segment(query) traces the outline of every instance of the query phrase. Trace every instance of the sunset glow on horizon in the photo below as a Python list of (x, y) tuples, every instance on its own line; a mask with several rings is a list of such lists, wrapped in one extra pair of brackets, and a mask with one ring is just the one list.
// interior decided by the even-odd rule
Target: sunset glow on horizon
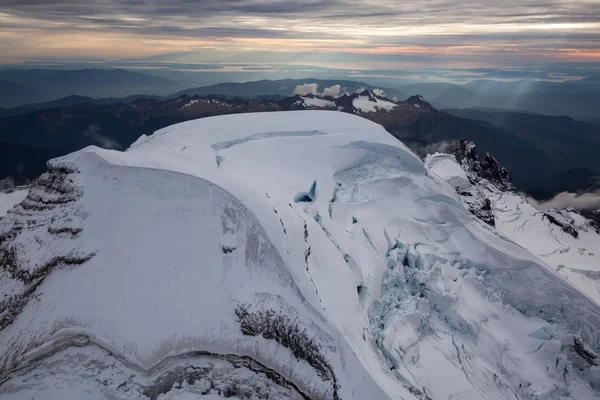
[[(175, 0), (165, 4), (153, 0), (133, 3), (123, 0), (105, 0), (84, 4), (71, 0), (7, 0), (0, 4), (0, 50), (3, 64), (17, 64), (35, 60), (128, 60), (149, 59), (171, 61), (183, 55), (198, 62), (223, 63), (235, 61), (255, 62), (255, 53), (262, 52), (275, 55), (287, 55), (282, 62), (300, 63), (302, 54), (308, 53), (323, 58), (322, 64), (335, 65), (335, 54), (396, 57), (399, 63), (415, 63), (409, 58), (424, 56), (436, 62), (446, 62), (450, 65), (518, 65), (523, 62), (551, 63), (600, 62), (600, 2), (587, 0), (569, 1), (482, 1), (471, 5), (449, 0), (401, 3), (377, 0), (355, 3), (344, 0), (325, 1), (313, 0), (295, 2), (254, 0), (189, 2), (184, 0)], [(290, 61), (290, 53), (299, 55), (298, 61)]]

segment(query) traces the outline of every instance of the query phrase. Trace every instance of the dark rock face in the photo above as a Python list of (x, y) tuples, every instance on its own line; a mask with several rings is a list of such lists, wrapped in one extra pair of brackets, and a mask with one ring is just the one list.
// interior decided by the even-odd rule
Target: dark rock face
[(475, 143), (471, 141), (460, 140), (457, 149), (453, 152), (458, 161), (464, 167), (471, 178), (477, 181), (484, 179), (490, 182), (493, 186), (502, 191), (514, 191), (516, 187), (512, 184), (510, 172), (504, 167), (488, 152), (485, 156), (483, 160), (479, 160)]
[[(466, 173), (473, 188), (469, 190), (457, 191), (469, 209), (471, 213), (489, 225), (495, 228), (494, 217), (490, 201), (478, 187), (486, 187), (502, 192), (515, 192), (517, 188), (512, 184), (510, 172), (504, 167), (488, 152), (481, 161), (478, 157), (475, 144), (471, 141), (461, 140), (450, 151), (456, 158)], [(577, 239), (581, 230), (587, 231), (591, 229), (600, 235), (600, 229), (598, 225), (590, 215), (582, 213), (572, 208), (565, 209), (553, 209), (543, 212), (543, 218), (549, 222), (559, 227), (566, 233)], [(574, 215), (580, 215), (585, 222), (576, 222)]]
[(543, 218), (545, 218), (551, 223), (558, 226), (566, 233), (570, 235), (575, 238), (578, 238), (579, 234), (577, 229), (574, 225), (574, 220), (567, 213), (562, 210), (555, 209), (553, 210), (549, 210), (543, 214)]
[(511, 191), (515, 190), (515, 189), (511, 181), (511, 177), (509, 172), (501, 165), (497, 161), (488, 151), (483, 161), (480, 163), (481, 169), (481, 173), (483, 177), (491, 182), (499, 188), (501, 188), (507, 191)]
[(249, 306), (244, 304), (240, 304), (235, 311), (242, 333), (249, 336), (261, 336), (266, 339), (270, 340), (274, 340), (281, 345), (290, 350), (296, 359), (306, 361), (316, 372), (323, 381), (331, 382), (332, 388), (332, 398), (335, 400), (339, 399), (337, 379), (329, 362), (323, 353), (318, 342), (307, 333), (306, 329), (300, 327), (296, 321), (292, 321), (288, 315), (280, 314), (273, 310), (253, 312), (249, 310)]
[(589, 364), (593, 366), (597, 366), (600, 364), (598, 360), (598, 356), (593, 352), (586, 348), (585, 344), (578, 338), (574, 336), (574, 340), (573, 347), (575, 352), (584, 360)]
[(503, 192), (516, 190), (511, 181), (510, 173), (488, 152), (482, 161), (478, 158), (475, 142), (465, 140), (461, 140), (451, 146), (449, 152), (454, 155), (457, 161), (466, 173), (472, 186), (470, 189), (457, 189), (458, 194), (462, 197), (463, 201), (471, 213), (490, 226), (495, 227), (495, 220), (490, 199), (482, 192), (482, 187), (490, 187)]
[[(485, 192), (515, 192), (517, 188), (512, 184), (510, 172), (503, 166), (488, 152), (481, 161), (478, 156), (475, 142), (462, 140), (450, 147), (449, 153), (453, 154), (458, 162), (466, 173), (472, 186), (468, 188), (457, 189), (457, 193), (461, 196), (462, 201), (472, 214), (490, 226), (495, 227), (495, 220), (490, 199), (486, 196)], [(600, 235), (600, 229), (597, 223), (588, 214), (584, 214), (572, 208), (565, 209), (553, 209), (543, 212), (543, 218), (574, 238), (578, 238), (581, 231), (593, 230)], [(584, 222), (575, 220), (576, 215), (581, 216)]]
[(591, 224), (597, 233), (600, 234), (600, 210), (580, 210), (581, 214), (589, 220), (590, 220)]
[[(204, 395), (217, 393), (223, 398), (258, 399), (270, 399), (274, 398), (289, 399), (296, 397), (301, 397), (307, 400), (312, 399), (304, 394), (290, 381), (286, 379), (277, 372), (264, 366), (250, 357), (231, 355), (224, 355), (202, 352), (195, 352), (188, 356), (204, 356), (231, 363), (231, 368), (221, 368), (204, 365), (198, 366), (194, 365), (178, 366), (164, 371), (149, 385), (140, 389), (141, 394), (152, 400), (156, 400), (162, 395), (180, 388), (185, 384), (189, 386), (196, 386), (200, 394)], [(239, 370), (253, 371), (256, 375), (243, 377), (235, 373)], [(125, 380), (122, 385), (134, 385), (136, 384)]]
[(484, 205), (478, 209), (477, 208), (468, 210), (478, 218), (490, 226), (495, 227), (495, 219), (492, 210), (491, 205), (491, 201), (487, 198), (484, 199)]
[[(600, 235), (600, 229), (597, 223), (573, 208), (571, 207), (565, 209), (551, 209), (544, 212), (543, 217), (553, 224), (561, 228), (564, 232), (578, 239), (580, 231), (589, 231), (590, 229)], [(582, 217), (585, 221), (583, 224), (576, 222), (574, 218), (577, 215)]]
[(415, 108), (418, 108), (421, 112), (426, 111), (431, 111), (435, 110), (432, 105), (428, 102), (420, 95), (413, 95), (403, 102), (406, 104), (410, 105)]

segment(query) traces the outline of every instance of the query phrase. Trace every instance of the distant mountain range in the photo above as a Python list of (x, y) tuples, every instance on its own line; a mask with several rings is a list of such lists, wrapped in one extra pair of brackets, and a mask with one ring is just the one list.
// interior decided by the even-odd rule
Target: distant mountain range
[(565, 115), (584, 120), (595, 117), (600, 114), (600, 85), (591, 81), (587, 83), (577, 82), (558, 83), (529, 81), (505, 82), (490, 80), (476, 80), (464, 85), (459, 85), (444, 83), (424, 83), (400, 86), (398, 90), (410, 93), (418, 93), (424, 96), (437, 108), (491, 108), (554, 115)]
[[(351, 94), (365, 90), (373, 90), (380, 89), (385, 96), (396, 101), (399, 101), (408, 97), (403, 91), (375, 86), (362, 82), (343, 80), (327, 80), (308, 78), (302, 79), (264, 80), (251, 82), (235, 83), (223, 83), (207, 86), (187, 89), (174, 94), (168, 98), (176, 98), (184, 95), (191, 96), (199, 96), (220, 95), (228, 98), (235, 97), (250, 99), (265, 97), (275, 98), (273, 96), (281, 96), (278, 98), (288, 97), (294, 94), (295, 89), (299, 86), (308, 85), (314, 85), (315, 90), (312, 94), (322, 93), (328, 88), (332, 91), (339, 90), (339, 95), (346, 94)], [(305, 88), (307, 93), (299, 93), (308, 95), (310, 86)]]
[[(279, 100), (296, 94), (296, 87), (300, 88), (299, 94), (316, 94), (327, 95), (350, 94), (363, 90), (383, 90), (382, 94), (396, 102), (416, 93), (422, 95), (437, 108), (488, 108), (556, 115), (566, 115), (582, 120), (598, 123), (597, 117), (600, 113), (600, 82), (593, 79), (560, 83), (525, 80), (513, 82), (505, 82), (488, 79), (478, 79), (462, 85), (439, 82), (420, 83), (394, 86), (393, 82), (388, 82), (388, 87), (350, 80), (304, 78), (225, 83), (189, 88), (193, 81), (188, 78), (181, 81), (166, 78), (147, 72), (136, 72), (119, 69), (45, 70), (33, 69), (27, 70), (0, 70), (0, 116), (12, 115), (44, 107), (36, 103), (59, 102), (58, 106), (69, 106), (75, 104), (66, 102), (62, 98), (81, 96), (92, 98), (94, 103), (125, 101), (141, 95), (168, 99), (183, 96), (200, 96), (219, 95), (227, 98), (260, 99)], [(17, 107), (27, 105), (24, 109), (2, 110)], [(177, 80), (178, 74), (170, 75)]]
[(600, 125), (600, 117), (590, 117), (586, 118), (583, 118), (582, 120), (593, 124)]
[[(0, 107), (4, 107), (14, 105), (23, 104), (31, 101), (36, 97), (35, 91), (31, 88), (9, 81), (4, 80), (0, 80)], [(0, 108), (0, 112), (3, 112), (2, 108)]]
[(381, 90), (381, 93), (397, 102), (408, 97), (405, 93), (394, 89), (384, 89), (361, 82), (344, 80), (300, 79), (267, 80), (238, 83), (225, 83), (185, 89), (172, 94), (180, 84), (160, 77), (122, 70), (86, 70), (80, 71), (0, 70), (0, 78), (13, 79), (19, 83), (0, 81), (0, 117), (23, 114), (42, 109), (61, 107), (68, 107), (83, 103), (102, 104), (128, 103), (139, 98), (170, 99), (185, 96), (211, 96), (215, 95), (228, 98), (279, 100), (294, 95), (296, 87), (304, 87), (305, 93), (321, 94), (328, 89), (330, 94), (350, 94), (364, 90)]
[[(35, 149), (50, 149), (54, 152), (69, 152), (88, 145), (124, 149), (143, 134), (150, 134), (163, 127), (187, 120), (216, 115), (250, 112), (316, 109), (335, 110), (359, 115), (381, 124), (392, 134), (411, 146), (422, 156), (444, 146), (445, 142), (461, 139), (473, 140), (482, 154), (489, 151), (512, 172), (514, 182), (519, 189), (538, 189), (541, 196), (571, 188), (584, 189), (593, 185), (595, 176), (600, 169), (600, 159), (595, 154), (600, 145), (600, 126), (579, 122), (567, 117), (550, 117), (523, 113), (489, 112), (474, 110), (457, 110), (439, 111), (419, 96), (412, 96), (405, 101), (394, 102), (371, 91), (365, 91), (337, 97), (306, 95), (272, 99), (265, 98), (249, 100), (216, 96), (184, 96), (168, 99), (138, 97), (129, 102), (89, 101), (71, 106), (52, 108), (40, 108), (31, 113), (0, 118), (0, 141)], [(47, 158), (27, 157), (28, 171), (40, 171)], [(35, 177), (33, 173), (23, 177)]]
[(4, 117), (14, 115), (28, 114), (37, 110), (46, 109), (65, 107), (71, 107), (80, 104), (102, 104), (106, 105), (118, 103), (129, 103), (140, 98), (161, 99), (161, 96), (143, 95), (133, 95), (121, 98), (115, 98), (111, 97), (107, 98), (96, 98), (85, 96), (71, 95), (47, 102), (33, 103), (27, 104), (7, 109), (0, 109), (0, 117)]
[[(458, 117), (478, 120), (488, 122), (499, 128), (504, 129), (539, 149), (551, 160), (551, 164), (561, 166), (561, 170), (532, 180), (525, 183), (527, 189), (546, 189), (548, 195), (563, 191), (576, 191), (594, 187), (599, 184), (597, 177), (600, 175), (600, 168), (598, 160), (598, 149), (600, 149), (600, 125), (577, 121), (572, 118), (564, 116), (552, 116), (532, 114), (520, 112), (496, 111), (492, 112), (487, 111), (464, 109), (460, 110), (452, 109), (443, 111)], [(550, 172), (554, 167), (548, 166)]]
[(13, 69), (11, 70), (0, 70), (0, 108), (9, 108), (31, 103), (45, 102), (72, 95), (85, 96), (97, 98), (114, 96), (123, 97), (143, 93), (166, 95), (180, 89), (182, 84), (165, 78), (147, 74), (119, 69), (49, 70), (28, 69), (28, 70)]
[(46, 171), (46, 161), (53, 158), (66, 154), (68, 150), (53, 148), (41, 148), (25, 146), (17, 144), (0, 141), (0, 181), (7, 177), (12, 177), (19, 184), (26, 183)]

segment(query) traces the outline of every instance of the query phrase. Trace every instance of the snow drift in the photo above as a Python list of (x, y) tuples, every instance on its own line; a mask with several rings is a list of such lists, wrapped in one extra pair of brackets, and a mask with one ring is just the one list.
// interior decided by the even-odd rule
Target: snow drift
[(286, 399), (433, 399), (594, 398), (600, 391), (598, 360), (600, 307), (547, 269), (537, 257), (506, 239), (465, 210), (455, 190), (380, 126), (355, 116), (322, 110), (213, 117), (175, 125), (140, 138), (126, 153), (90, 147), (50, 162), (49, 171), (38, 180), (22, 203), (0, 220), (0, 289), (0, 394), (9, 399), (31, 398), (41, 394), (46, 398), (192, 398)]

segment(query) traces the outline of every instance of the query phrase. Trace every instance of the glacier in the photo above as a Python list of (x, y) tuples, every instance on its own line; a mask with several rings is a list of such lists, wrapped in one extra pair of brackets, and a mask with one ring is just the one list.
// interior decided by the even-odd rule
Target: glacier
[(295, 111), (222, 116), (184, 122), (142, 137), (125, 152), (89, 147), (49, 162), (49, 170), (32, 185), (25, 199), (0, 220), (0, 366), (0, 398), (216, 399), (591, 399), (600, 397), (600, 305), (548, 268), (544, 260), (471, 215), (447, 177), (439, 176), (381, 126), (357, 116), (331, 111)]

